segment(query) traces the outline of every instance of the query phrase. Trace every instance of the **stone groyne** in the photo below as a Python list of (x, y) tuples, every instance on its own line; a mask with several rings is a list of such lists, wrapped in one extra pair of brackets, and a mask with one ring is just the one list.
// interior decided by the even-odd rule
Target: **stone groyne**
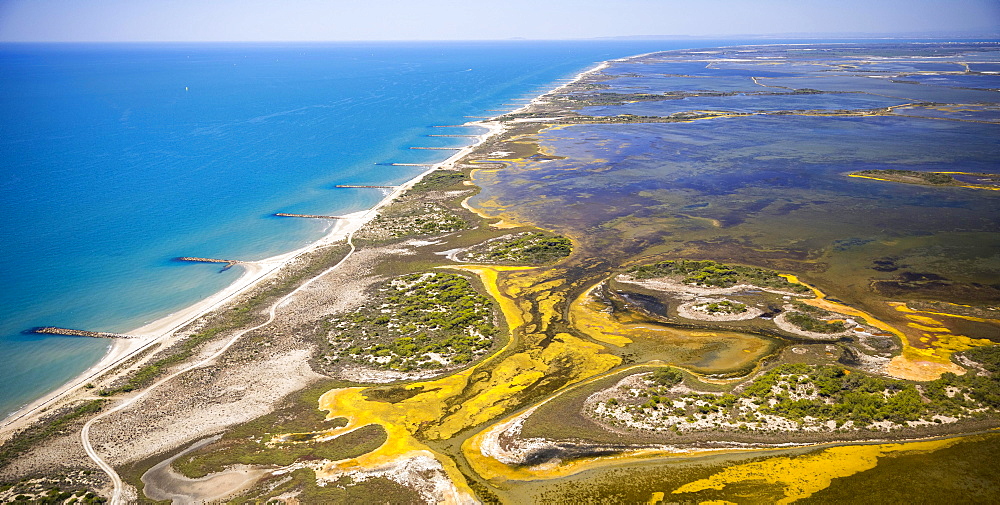
[(233, 260), (198, 257), (178, 257), (173, 259), (175, 261), (205, 263), (218, 263), (225, 264), (224, 270), (243, 262), (238, 260)]
[(26, 333), (54, 335), (77, 336), (99, 338), (120, 338), (131, 339), (136, 337), (131, 335), (107, 332), (98, 332), (47, 326), (43, 327), (37, 327), (27, 331)]
[(318, 215), (302, 214), (284, 213), (275, 213), (274, 216), (283, 217), (313, 218), (316, 219), (344, 219), (340, 216)]

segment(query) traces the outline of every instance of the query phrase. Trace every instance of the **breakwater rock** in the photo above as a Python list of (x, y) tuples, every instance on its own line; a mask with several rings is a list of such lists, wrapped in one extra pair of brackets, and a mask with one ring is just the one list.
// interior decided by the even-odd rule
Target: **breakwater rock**
[(303, 214), (283, 213), (276, 213), (273, 215), (280, 217), (293, 217), (304, 218), (327, 219), (344, 219), (340, 216), (318, 215)]
[(49, 326), (35, 327), (25, 333), (44, 334), (54, 335), (77, 336), (100, 338), (123, 338), (130, 339), (135, 337), (131, 335), (107, 332), (99, 332), (64, 328)]

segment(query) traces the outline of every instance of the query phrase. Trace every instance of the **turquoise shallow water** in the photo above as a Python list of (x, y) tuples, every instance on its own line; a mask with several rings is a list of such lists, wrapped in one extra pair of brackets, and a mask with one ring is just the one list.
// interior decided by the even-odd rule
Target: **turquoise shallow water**
[[(291, 250), (321, 237), (326, 223), (269, 217), (274, 212), (337, 214), (368, 208), (384, 196), (379, 190), (332, 190), (335, 184), (395, 184), (415, 176), (420, 168), (375, 165), (384, 162), (428, 162), (442, 160), (449, 152), (408, 150), (409, 146), (458, 145), (463, 140), (425, 137), (443, 130), (433, 125), (460, 124), (516, 98), (527, 97), (602, 60), (652, 51), (693, 46), (691, 42), (607, 41), (585, 42), (256, 45), (0, 45), (0, 195), (1, 279), (0, 302), (0, 418), (85, 370), (107, 352), (107, 340), (27, 335), (22, 330), (43, 325), (123, 332), (173, 312), (223, 288), (240, 274), (236, 269), (220, 273), (218, 266), (174, 263), (171, 258), (184, 255), (256, 259)], [(733, 42), (699, 41), (699, 47)]]

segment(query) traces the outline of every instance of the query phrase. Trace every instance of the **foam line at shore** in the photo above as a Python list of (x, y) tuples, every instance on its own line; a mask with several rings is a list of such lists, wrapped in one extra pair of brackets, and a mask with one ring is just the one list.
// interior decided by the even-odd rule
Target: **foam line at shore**
[(343, 215), (325, 236), (314, 242), (293, 251), (261, 260), (238, 263), (243, 270), (239, 278), (222, 290), (194, 304), (126, 333), (137, 337), (133, 339), (116, 339), (100, 361), (62, 386), (25, 406), (6, 417), (0, 425), (0, 442), (5, 441), (16, 431), (34, 421), (38, 414), (134, 356), (157, 344), (168, 347), (178, 339), (177, 332), (198, 319), (222, 307), (280, 272), (282, 268), (298, 257), (347, 239), (378, 215), (379, 211), (390, 204), (430, 173), (439, 169), (454, 169), (456, 164), (489, 138), (505, 132), (504, 125), (495, 121), (498, 116), (526, 110), (544, 98), (578, 81), (591, 73), (600, 71), (608, 66), (609, 62), (602, 62), (577, 74), (570, 81), (558, 80), (561, 84), (532, 99), (514, 111), (450, 127), (486, 127), (486, 132), (476, 136), (476, 142), (459, 149), (445, 160), (431, 165), (426, 170), (399, 186), (370, 209)]

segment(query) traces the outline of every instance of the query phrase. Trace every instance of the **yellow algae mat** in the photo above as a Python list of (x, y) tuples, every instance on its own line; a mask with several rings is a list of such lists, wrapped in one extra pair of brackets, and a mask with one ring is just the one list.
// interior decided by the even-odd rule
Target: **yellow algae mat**
[(673, 491), (673, 494), (691, 493), (709, 489), (722, 490), (726, 485), (749, 481), (759, 481), (782, 486), (785, 498), (779, 500), (777, 504), (786, 504), (810, 496), (816, 492), (829, 487), (833, 479), (852, 475), (876, 467), (879, 458), (896, 453), (911, 452), (929, 452), (945, 448), (960, 442), (958, 438), (940, 440), (887, 444), (840, 446), (797, 457), (776, 457), (756, 462), (729, 467), (709, 477), (686, 484)]
[[(827, 310), (864, 319), (871, 325), (898, 337), (903, 347), (902, 353), (891, 360), (886, 370), (889, 375), (897, 378), (921, 381), (935, 380), (947, 371), (960, 375), (965, 373), (964, 369), (951, 361), (951, 354), (977, 346), (993, 345), (989, 339), (975, 339), (959, 335), (954, 335), (935, 318), (919, 315), (919, 311), (908, 308), (905, 303), (892, 302), (888, 304), (911, 321), (908, 325), (912, 329), (936, 333), (933, 338), (927, 335), (920, 339), (923, 347), (914, 346), (906, 332), (882, 321), (868, 313), (828, 299), (822, 291), (801, 281), (794, 275), (782, 274), (787, 280), (809, 287), (816, 294), (816, 299), (803, 299), (803, 303)], [(942, 317), (951, 317), (971, 319), (983, 322), (997, 322), (992, 320), (947, 314), (925, 312)]]
[[(377, 468), (424, 451), (433, 454), (459, 489), (470, 494), (464, 478), (451, 459), (436, 453), (418, 439), (435, 440), (448, 439), (463, 429), (487, 422), (515, 406), (520, 392), (571, 364), (571, 381), (581, 380), (617, 366), (621, 359), (605, 352), (602, 346), (582, 340), (566, 333), (558, 333), (548, 340), (545, 335), (525, 334), (520, 330), (541, 328), (547, 322), (534, 320), (527, 306), (514, 301), (527, 294), (538, 303), (535, 314), (554, 316), (551, 290), (563, 281), (538, 282), (528, 267), (462, 266), (457, 268), (479, 274), (488, 293), (497, 300), (513, 336), (506, 346), (491, 357), (468, 369), (439, 379), (414, 383), (402, 386), (413, 395), (394, 403), (370, 399), (364, 395), (367, 388), (359, 387), (330, 390), (319, 399), (320, 408), (329, 412), (328, 418), (347, 418), (347, 425), (324, 433), (322, 438), (329, 439), (370, 424), (382, 425), (388, 435), (387, 442), (374, 451), (356, 458), (334, 462), (319, 472), (320, 477), (333, 476), (348, 470)], [(549, 340), (544, 346), (531, 346), (513, 353), (518, 338), (528, 342)], [(512, 273), (524, 274), (502, 286), (501, 276)]]

